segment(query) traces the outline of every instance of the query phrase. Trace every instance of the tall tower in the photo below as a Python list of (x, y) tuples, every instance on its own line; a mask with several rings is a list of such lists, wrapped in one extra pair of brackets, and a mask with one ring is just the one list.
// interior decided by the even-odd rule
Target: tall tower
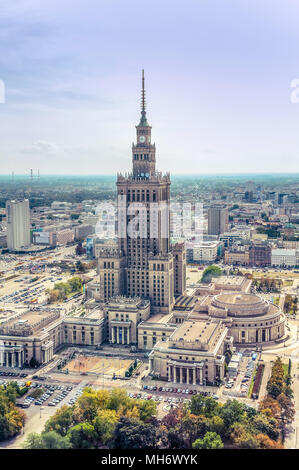
[(123, 175), (119, 173), (117, 177), (118, 211), (118, 250), (108, 253), (106, 249), (99, 256), (99, 269), (102, 300), (107, 300), (111, 293), (150, 299), (152, 313), (168, 313), (174, 304), (174, 297), (181, 294), (184, 290), (185, 269), (183, 265), (185, 261), (185, 255), (184, 248), (176, 247), (175, 257), (170, 248), (170, 226), (169, 213), (170, 191), (170, 173), (163, 174), (156, 169), (156, 148), (151, 139), (151, 127), (147, 121), (145, 93), (144, 71), (142, 71), (141, 108), (141, 115), (139, 123), (136, 127), (136, 143), (132, 143), (132, 171)]
[(30, 244), (30, 215), (29, 200), (27, 199), (21, 200), (23, 201), (15, 200), (6, 201), (6, 212), (7, 234), (7, 248), (13, 250), (17, 250), (23, 247), (28, 247)]
[(174, 302), (173, 257), (170, 249), (169, 205), (170, 197), (170, 174), (163, 174), (156, 170), (156, 148), (151, 139), (151, 127), (147, 121), (144, 79), (144, 71), (142, 72), (141, 109), (140, 123), (136, 126), (136, 143), (132, 143), (132, 172), (124, 175), (118, 174), (117, 182), (118, 202), (122, 197), (126, 205), (126, 215), (122, 221), (119, 217), (118, 224), (124, 224), (129, 229), (124, 231), (119, 239), (119, 248), (124, 254), (126, 258), (125, 279), (125, 293), (130, 296), (138, 296), (150, 299), (152, 312), (169, 312)]
[(148, 124), (146, 114), (145, 88), (144, 85), (144, 71), (142, 71), (142, 80), (141, 103), (141, 116), (139, 124), (136, 126), (137, 136), (136, 135), (137, 144), (132, 143), (132, 156), (133, 174), (135, 178), (145, 178), (154, 175), (156, 170), (155, 167), (155, 144), (151, 144), (151, 126)]

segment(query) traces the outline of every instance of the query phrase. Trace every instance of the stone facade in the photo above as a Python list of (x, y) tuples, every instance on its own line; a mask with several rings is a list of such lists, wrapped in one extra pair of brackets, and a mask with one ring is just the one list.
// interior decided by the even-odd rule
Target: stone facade
[(241, 345), (256, 344), (261, 345), (265, 343), (278, 341), (283, 339), (285, 335), (285, 316), (280, 308), (257, 295), (232, 292), (230, 293), (224, 293), (208, 297), (196, 306), (192, 313), (197, 319), (206, 314), (206, 318), (217, 318), (225, 323), (229, 330), (229, 334), (233, 337), (235, 346), (237, 344)]
[(150, 315), (150, 302), (147, 300), (139, 298), (131, 298), (120, 296), (112, 298), (106, 303), (104, 308), (107, 327), (107, 338), (111, 344), (135, 345), (138, 341), (137, 328), (140, 323), (148, 319)]
[(91, 317), (65, 317), (62, 309), (47, 307), (39, 307), (9, 318), (4, 322), (0, 322), (0, 365), (8, 367), (21, 367), (31, 362), (29, 361), (33, 358), (41, 364), (45, 364), (52, 360), (55, 352), (60, 347), (65, 344), (94, 346), (102, 343), (105, 339), (104, 317), (102, 311), (93, 311)]
[(213, 383), (217, 380), (222, 380), (225, 372), (224, 363), (224, 354), (225, 350), (231, 347), (232, 342), (228, 335), (228, 328), (220, 322), (215, 322), (193, 321), (187, 320), (177, 328), (167, 341), (161, 341), (156, 344), (150, 355), (150, 369), (153, 374), (174, 383), (191, 385)]
[(142, 106), (140, 123), (136, 126), (136, 142), (132, 146), (132, 173), (117, 174), (118, 216), (118, 252), (116, 257), (110, 259), (110, 269), (114, 269), (114, 273), (108, 271), (105, 267), (109, 263), (106, 250), (99, 253), (99, 269), (101, 288), (101, 298), (104, 302), (115, 295), (125, 295), (129, 297), (139, 297), (150, 300), (152, 313), (162, 312), (166, 314), (170, 312), (174, 303), (175, 296), (182, 294), (185, 288), (185, 269), (186, 258), (184, 245), (175, 245), (172, 250), (170, 246), (170, 216), (169, 212), (170, 196), (170, 178), (169, 173), (163, 174), (156, 169), (156, 148), (151, 139), (151, 128), (146, 118), (144, 80), (143, 76), (142, 85)]

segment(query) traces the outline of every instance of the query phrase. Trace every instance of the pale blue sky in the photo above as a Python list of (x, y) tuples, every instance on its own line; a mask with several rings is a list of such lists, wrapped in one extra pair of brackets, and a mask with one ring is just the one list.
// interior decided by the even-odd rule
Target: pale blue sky
[(149, 121), (153, 128), (153, 139), (156, 143), (158, 168), (176, 173), (299, 172), (299, 105), (290, 102), (291, 81), (299, 77), (299, 4), (293, 0), (154, 0), (149, 2), (132, 0), (0, 0), (0, 79), (4, 81), (6, 89), (6, 102), (0, 105), (0, 173), (25, 173), (38, 168), (44, 173), (100, 174), (131, 170), (131, 144), (135, 137), (135, 126), (139, 121), (141, 69), (145, 69)]

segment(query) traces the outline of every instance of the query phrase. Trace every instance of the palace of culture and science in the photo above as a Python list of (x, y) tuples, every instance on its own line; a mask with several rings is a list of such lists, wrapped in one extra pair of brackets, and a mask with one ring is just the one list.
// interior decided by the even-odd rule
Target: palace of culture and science
[[(178, 243), (170, 248), (170, 231), (169, 214), (170, 192), (170, 177), (168, 173), (164, 175), (156, 169), (156, 148), (151, 139), (151, 127), (147, 120), (145, 104), (144, 73), (142, 79), (142, 99), (141, 118), (139, 123), (136, 127), (136, 139), (137, 143), (132, 145), (132, 172), (124, 175), (118, 174), (117, 183), (118, 205), (118, 221), (119, 227), (118, 250), (105, 249), (100, 253), (99, 264), (100, 282), (102, 299), (106, 300), (116, 295), (136, 296), (151, 300), (151, 313), (169, 313), (173, 307), (175, 298), (184, 293), (186, 286), (186, 257), (184, 245)], [(135, 230), (133, 234), (129, 234), (129, 229), (138, 213), (139, 231)]]
[(83, 316), (69, 316), (62, 305), (53, 306), (45, 305), (30, 307), (24, 312), (3, 311), (0, 320), (0, 365), (8, 367), (25, 367), (33, 358), (41, 364), (49, 363), (62, 346), (88, 346), (93, 348), (106, 343), (122, 348), (131, 346), (149, 354), (149, 372), (155, 376), (174, 383), (201, 384), (216, 383), (223, 379), (225, 372), (225, 352), (234, 346), (245, 347), (282, 341), (285, 336), (285, 316), (279, 307), (257, 295), (250, 293), (252, 281), (244, 277), (221, 276), (207, 285), (199, 284), (186, 289), (186, 255), (183, 243), (170, 244), (170, 174), (164, 175), (156, 169), (156, 148), (151, 139), (151, 128), (146, 117), (144, 73), (142, 79), (141, 117), (136, 129), (136, 143), (132, 145), (132, 173), (117, 175), (118, 243), (108, 243), (98, 250), (98, 275), (86, 285)]

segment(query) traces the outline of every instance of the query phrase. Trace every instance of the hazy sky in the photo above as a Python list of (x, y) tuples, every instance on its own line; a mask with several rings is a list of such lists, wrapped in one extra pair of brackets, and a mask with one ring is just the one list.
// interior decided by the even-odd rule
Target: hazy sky
[(299, 171), (299, 104), (290, 102), (291, 81), (299, 78), (299, 3), (293, 0), (154, 0), (149, 2), (135, 0), (0, 0), (0, 77), (6, 88), (5, 103), (0, 104), (0, 173), (29, 173), (30, 167), (42, 173), (110, 174), (131, 169), (131, 144), (135, 137), (135, 125), (139, 122), (140, 107), (141, 69), (145, 69), (148, 120), (152, 126), (153, 139), (156, 143), (158, 168), (176, 173), (288, 172)]

